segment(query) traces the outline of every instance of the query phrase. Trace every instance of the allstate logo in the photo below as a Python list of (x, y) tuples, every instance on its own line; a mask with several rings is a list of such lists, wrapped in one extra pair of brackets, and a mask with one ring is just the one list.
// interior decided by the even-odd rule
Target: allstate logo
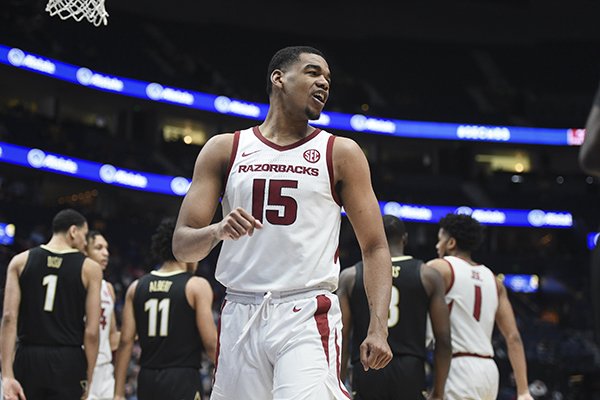
[(464, 206), (460, 206), (462, 207), (458, 207), (454, 212), (455, 214), (464, 215), (470, 215), (474, 212), (473, 211), (470, 207)]
[(230, 111), (231, 107), (231, 101), (228, 97), (224, 96), (220, 96), (216, 98), (214, 102), (214, 106), (217, 111), (221, 113), (227, 113)]
[(401, 214), (402, 208), (400, 204), (396, 202), (391, 201), (391, 202), (386, 203), (383, 208), (384, 215), (385, 214), (393, 215), (399, 217), (401, 216)]
[(25, 53), (21, 50), (17, 48), (12, 48), (8, 53), (8, 61), (13, 65), (18, 67), (22, 65), (25, 58)]
[(146, 93), (149, 98), (153, 100), (160, 100), (162, 97), (163, 89), (162, 85), (161, 85), (157, 83), (150, 83), (146, 88)]
[(533, 226), (537, 227), (541, 226), (545, 224), (545, 218), (546, 214), (544, 211), (535, 209), (536, 210), (531, 210), (528, 214), (527, 218), (529, 223)]
[(100, 169), (99, 173), (101, 180), (107, 183), (111, 183), (115, 180), (115, 176), (117, 172), (116, 168), (113, 166), (109, 164), (104, 164)]
[(0, 159), (2, 157), (3, 153), (3, 149), (0, 145)]
[(358, 131), (362, 131), (366, 128), (367, 122), (367, 118), (363, 115), (358, 114), (351, 117), (350, 124), (354, 130)]
[(76, 77), (79, 83), (83, 85), (87, 86), (91, 83), (93, 76), (93, 72), (87, 68), (79, 68), (76, 74)]
[(180, 177), (176, 177), (174, 178), (173, 178), (170, 184), (171, 189), (175, 194), (180, 195), (185, 195), (189, 189), (190, 183), (186, 178)]
[(27, 158), (28, 162), (31, 166), (35, 168), (39, 168), (43, 166), (45, 158), (45, 153), (41, 150), (37, 149), (33, 149), (28, 152)]

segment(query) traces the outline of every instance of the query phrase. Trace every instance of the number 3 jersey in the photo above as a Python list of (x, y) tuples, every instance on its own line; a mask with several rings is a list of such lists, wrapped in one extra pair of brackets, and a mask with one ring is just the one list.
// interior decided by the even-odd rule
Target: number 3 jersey
[(185, 271), (167, 272), (152, 271), (139, 279), (133, 299), (134, 316), (141, 349), (140, 364), (142, 368), (161, 369), (165, 368), (178, 367), (200, 368), (202, 357), (203, 346), (197, 326), (195, 310), (190, 306), (185, 293), (185, 288), (188, 281), (193, 275)]
[(233, 147), (222, 202), (223, 217), (240, 206), (263, 223), (263, 228), (255, 230), (253, 236), (244, 236), (237, 240), (224, 240), (215, 272), (217, 280), (227, 287), (234, 290), (256, 292), (300, 290), (311, 288), (321, 288), (333, 291), (337, 288), (339, 271), (338, 248), (341, 218), (341, 206), (334, 189), (332, 152), (335, 136), (319, 129), (294, 144), (282, 146), (272, 143), (263, 136), (257, 127), (234, 133)]
[(490, 269), (483, 265), (472, 265), (460, 258), (452, 256), (443, 257), (451, 265), (452, 277), (451, 287), (447, 290), (445, 298), (450, 310), (452, 348), (454, 354), (473, 355), (488, 357), (493, 357), (494, 353), (491, 341), (498, 304), (498, 292), (495, 276)]

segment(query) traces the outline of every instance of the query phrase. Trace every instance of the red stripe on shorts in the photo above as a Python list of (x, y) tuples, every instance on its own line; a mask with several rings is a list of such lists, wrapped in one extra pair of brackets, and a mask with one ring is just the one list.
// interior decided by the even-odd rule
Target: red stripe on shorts
[(329, 348), (328, 343), (329, 339), (329, 335), (328, 312), (331, 306), (331, 300), (325, 295), (320, 295), (316, 297), (317, 301), (317, 309), (314, 315), (318, 330), (321, 337), (322, 346), (326, 356), (327, 362), (329, 365)]
[(351, 399), (349, 393), (345, 390), (341, 380), (340, 371), (341, 362), (340, 359), (340, 348), (338, 344), (338, 333), (336, 329), (335, 334), (335, 346), (336, 352), (337, 372), (337, 376), (338, 382), (340, 389), (345, 396), (349, 399)]

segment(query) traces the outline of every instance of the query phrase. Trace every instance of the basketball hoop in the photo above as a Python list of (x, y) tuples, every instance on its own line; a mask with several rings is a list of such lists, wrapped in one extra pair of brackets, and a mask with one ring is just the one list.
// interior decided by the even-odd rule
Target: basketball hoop
[(107, 20), (108, 14), (106, 11), (104, 4), (105, 0), (48, 0), (46, 7), (46, 11), (50, 13), (51, 16), (58, 15), (63, 21), (69, 18), (73, 18), (78, 22), (85, 18), (91, 23), (97, 27), (101, 24), (107, 25)]

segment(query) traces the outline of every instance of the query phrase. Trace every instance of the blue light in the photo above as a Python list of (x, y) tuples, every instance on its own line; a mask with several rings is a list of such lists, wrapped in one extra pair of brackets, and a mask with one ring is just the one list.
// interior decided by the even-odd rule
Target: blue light
[(15, 225), (6, 223), (0, 223), (0, 245), (9, 245), (13, 244), (14, 240), (15, 232)]
[[(147, 82), (100, 73), (89, 68), (77, 66), (26, 52), (20, 49), (0, 45), (0, 63), (42, 74), (83, 86), (98, 90), (207, 111), (263, 121), (267, 114), (268, 105), (166, 86), (156, 82)], [(427, 122), (377, 118), (372, 116), (331, 112), (324, 112), (318, 120), (313, 122), (315, 126), (372, 134), (378, 134), (409, 138), (531, 144), (564, 146), (581, 144), (584, 136), (584, 129), (567, 129), (506, 126), (490, 126), (436, 122)]]
[(509, 289), (514, 292), (527, 293), (533, 293), (539, 291), (539, 278), (537, 275), (517, 274), (500, 274), (499, 276), (502, 280), (505, 286)]
[(596, 246), (600, 237), (600, 233), (598, 232), (593, 232), (588, 234), (587, 239), (588, 248), (591, 250), (593, 250)]

